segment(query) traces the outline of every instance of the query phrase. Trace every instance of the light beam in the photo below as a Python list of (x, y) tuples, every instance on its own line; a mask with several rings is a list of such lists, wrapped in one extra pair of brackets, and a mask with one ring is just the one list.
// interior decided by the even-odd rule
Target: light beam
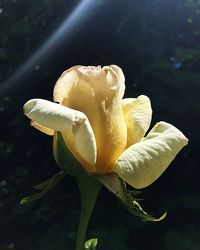
[(18, 68), (8, 79), (4, 81), (0, 87), (1, 93), (1, 94), (7, 90), (11, 87), (23, 76), (32, 70), (33, 70), (34, 66), (36, 65), (48, 55), (49, 55), (49, 51), (51, 51), (58, 47), (58, 45), (62, 42), (64, 38), (69, 37), (70, 35), (80, 22), (86, 21), (84, 20), (89, 17), (89, 13), (93, 13), (91, 11), (98, 3), (98, 1), (90, 0), (82, 0), (69, 16), (67, 16), (63, 22), (57, 30), (47, 39), (45, 43), (34, 52), (32, 56), (31, 56), (20, 66)]

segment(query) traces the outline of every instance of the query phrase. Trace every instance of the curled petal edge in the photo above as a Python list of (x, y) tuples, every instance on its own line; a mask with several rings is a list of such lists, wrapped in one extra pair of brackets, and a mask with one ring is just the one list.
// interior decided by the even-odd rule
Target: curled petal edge
[(72, 109), (66, 107), (56, 103), (41, 99), (30, 99), (24, 106), (24, 111), (25, 115), (29, 117), (32, 120), (43, 126), (53, 130), (68, 133), (72, 135), (71, 137), (73, 141), (67, 142), (74, 145), (76, 149), (83, 159), (87, 161), (89, 164), (94, 165), (96, 162), (97, 153), (96, 148), (96, 142), (94, 134), (91, 126), (88, 119), (85, 114), (79, 111)]

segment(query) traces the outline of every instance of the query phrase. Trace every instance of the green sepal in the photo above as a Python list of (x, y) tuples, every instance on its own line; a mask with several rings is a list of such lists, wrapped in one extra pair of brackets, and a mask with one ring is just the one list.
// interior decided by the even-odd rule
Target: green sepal
[(42, 198), (43, 196), (53, 189), (54, 186), (64, 177), (65, 173), (61, 171), (61, 172), (58, 173), (54, 175), (48, 180), (40, 184), (33, 186), (33, 188), (39, 191), (40, 191), (30, 196), (23, 198), (20, 202), (21, 205), (26, 205), (31, 203)]
[(98, 243), (98, 239), (96, 237), (95, 239), (91, 239), (87, 241), (86, 241), (84, 249), (87, 250), (96, 250), (96, 247)]
[(107, 174), (103, 175), (99, 175), (95, 178), (101, 183), (110, 191), (115, 195), (126, 208), (130, 213), (141, 218), (142, 218), (143, 221), (159, 221), (163, 220), (166, 216), (166, 211), (160, 218), (156, 218), (151, 215), (147, 214), (143, 209), (138, 202), (138, 201), (133, 195), (134, 193), (134, 195), (138, 193), (138, 191), (131, 191), (127, 190), (125, 182), (121, 179), (115, 174)]
[(85, 171), (78, 160), (76, 158), (67, 146), (65, 142), (61, 133), (62, 132), (56, 132), (54, 136), (53, 145), (53, 149), (54, 157), (58, 166), (60, 167), (62, 171), (69, 175), (73, 176), (77, 176), (81, 174)]
[[(160, 221), (165, 218), (167, 213), (165, 212), (160, 218), (156, 218), (151, 215), (147, 214), (140, 205), (134, 195), (141, 193), (141, 191), (135, 190), (127, 190), (125, 182), (115, 174), (111, 174), (97, 175), (89, 176), (80, 163), (71, 152), (65, 143), (61, 133), (57, 132), (56, 136), (54, 138), (54, 156), (59, 167), (66, 173), (73, 176), (77, 176), (78, 184), (80, 180), (88, 179), (88, 183), (94, 178), (103, 185), (117, 197), (130, 213), (141, 218), (144, 221)], [(91, 185), (85, 185), (89, 187)], [(83, 188), (84, 184), (82, 187)]]

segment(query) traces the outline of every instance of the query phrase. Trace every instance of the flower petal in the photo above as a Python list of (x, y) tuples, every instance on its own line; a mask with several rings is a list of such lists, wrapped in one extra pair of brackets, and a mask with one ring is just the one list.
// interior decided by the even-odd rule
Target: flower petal
[(158, 122), (154, 127), (148, 134), (146, 138), (142, 141), (131, 146), (125, 151), (122, 154), (116, 162), (113, 171), (117, 173), (122, 179), (132, 186), (138, 189), (146, 187), (155, 181), (165, 170), (175, 157), (180, 150), (186, 145), (188, 141), (186, 137), (177, 128), (170, 124), (165, 122)]
[(112, 69), (115, 73), (118, 79), (119, 89), (119, 98), (122, 99), (124, 95), (125, 87), (125, 79), (122, 69), (116, 65), (110, 65), (110, 69)]
[[(73, 141), (66, 141), (70, 144), (74, 144), (76, 149), (81, 156), (89, 163), (93, 165), (96, 161), (96, 143), (93, 131), (89, 122), (87, 118), (84, 113), (68, 108), (56, 103), (41, 99), (33, 99), (29, 101), (24, 105), (24, 111), (27, 116), (31, 119), (37, 122), (43, 126), (71, 135)], [(69, 145), (72, 147), (74, 145)]]
[(128, 140), (127, 145), (129, 146), (138, 142), (142, 139), (149, 128), (151, 122), (152, 112), (150, 100), (147, 96), (143, 95), (140, 96), (136, 98), (126, 98), (122, 100), (122, 107), (123, 113), (127, 124), (128, 132), (127, 130), (128, 135), (127, 138)]
[(64, 72), (56, 83), (54, 90), (54, 101), (59, 101), (64, 106), (83, 112), (87, 117), (93, 129), (96, 141), (97, 149), (97, 155), (96, 168), (98, 173), (105, 173), (110, 172), (114, 163), (126, 148), (127, 142), (127, 127), (122, 110), (121, 101), (124, 91), (125, 86), (124, 83), (124, 77), (121, 69), (118, 66), (112, 65), (110, 66), (106, 66), (101, 68), (101, 66), (96, 67), (92, 66), (76, 66)]
[(54, 102), (59, 102), (61, 105), (63, 101), (68, 94), (68, 92), (73, 86), (77, 84), (78, 81), (78, 77), (76, 73), (76, 68), (77, 70), (80, 66), (79, 65), (72, 67), (62, 73), (62, 74), (57, 81), (54, 88), (53, 95)]
[(31, 121), (31, 126), (32, 126), (36, 129), (42, 132), (43, 133), (47, 134), (48, 135), (53, 136), (54, 134), (54, 130), (47, 127), (43, 126), (35, 121)]

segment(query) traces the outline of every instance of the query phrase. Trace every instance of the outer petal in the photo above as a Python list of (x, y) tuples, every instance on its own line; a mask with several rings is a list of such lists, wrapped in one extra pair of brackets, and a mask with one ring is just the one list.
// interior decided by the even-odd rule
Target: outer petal
[(27, 116), (31, 119), (48, 128), (63, 132), (65, 134), (69, 134), (67, 143), (69, 143), (70, 148), (75, 147), (79, 154), (89, 163), (93, 165), (96, 161), (96, 143), (93, 131), (89, 122), (87, 118), (84, 113), (68, 108), (56, 103), (41, 99), (33, 99), (29, 101), (24, 105), (24, 111)]
[(128, 135), (127, 138), (128, 140), (127, 145), (129, 146), (138, 142), (142, 139), (149, 128), (151, 121), (152, 116), (152, 112), (150, 100), (147, 96), (143, 95), (140, 96), (136, 98), (127, 98), (122, 100), (122, 108), (127, 125), (128, 130), (127, 131)]
[(114, 167), (113, 171), (117, 173), (122, 179), (132, 186), (139, 189), (146, 187), (155, 181), (165, 170), (175, 157), (178, 152), (186, 145), (188, 141), (186, 137), (176, 128), (170, 124), (163, 122), (157, 123), (144, 140), (131, 146), (125, 151), (122, 154), (117, 161)]

